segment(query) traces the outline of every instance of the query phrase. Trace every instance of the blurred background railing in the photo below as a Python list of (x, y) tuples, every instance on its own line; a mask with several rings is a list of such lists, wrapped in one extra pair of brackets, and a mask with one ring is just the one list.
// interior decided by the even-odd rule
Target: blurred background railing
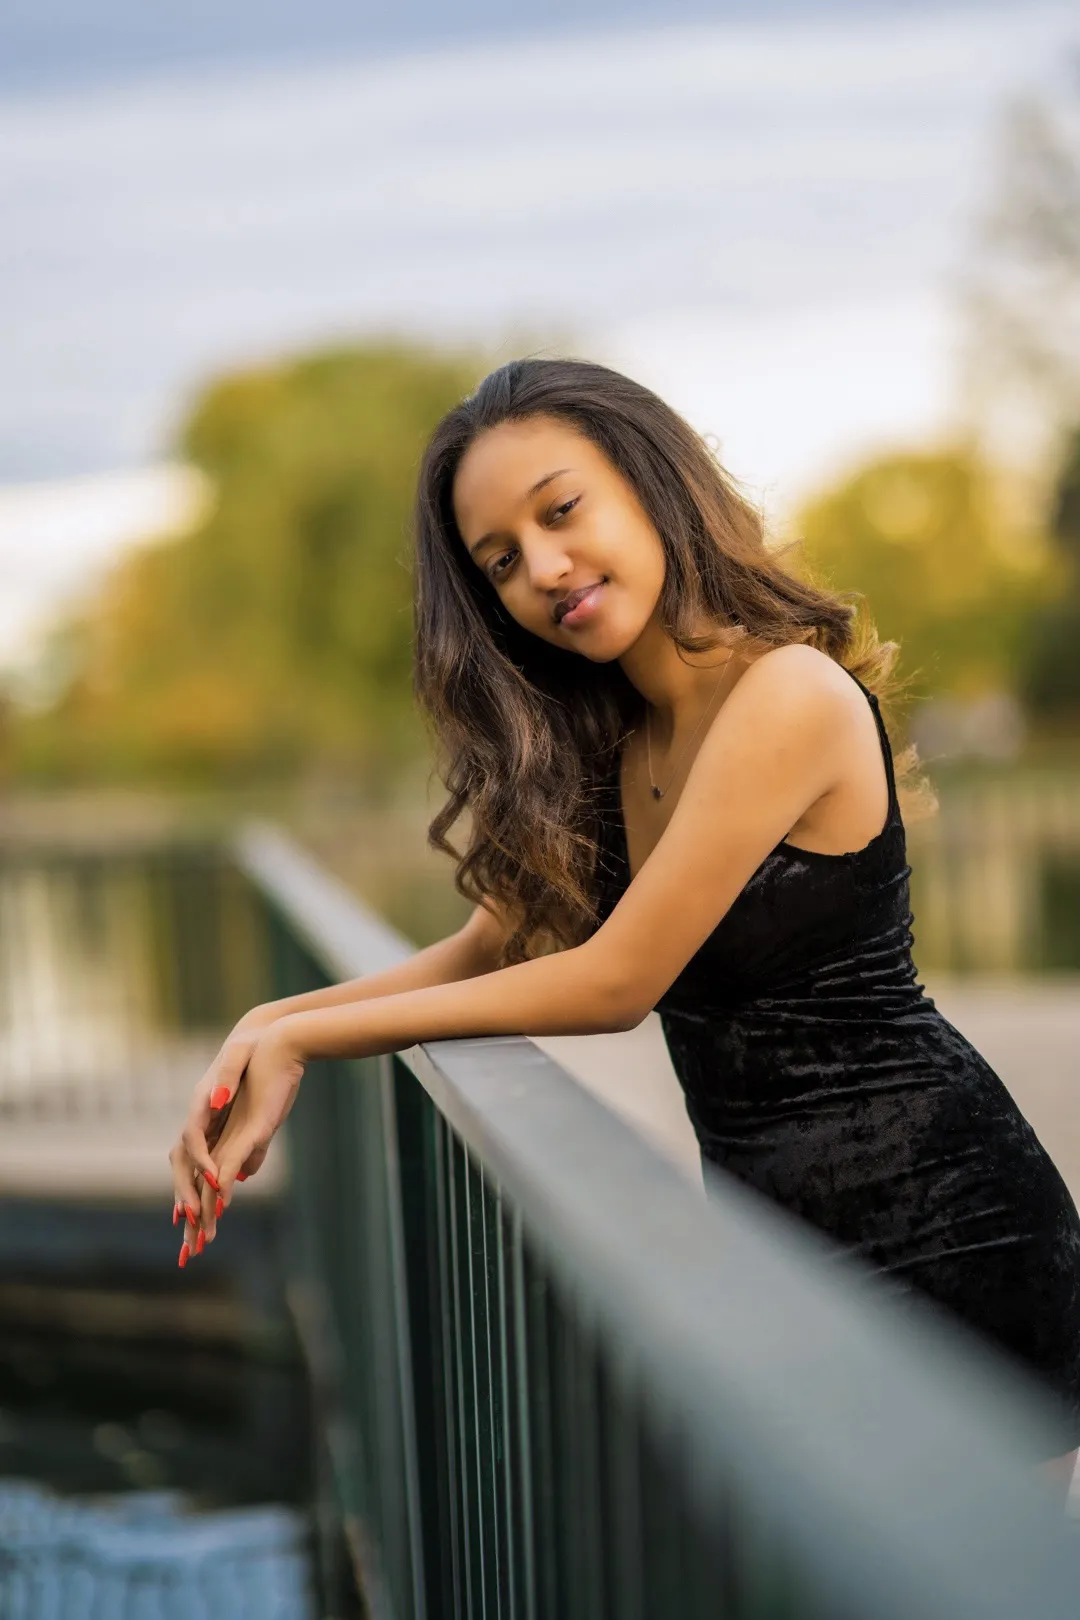
[(1067, 771), (1031, 770), (992, 775), (982, 780), (949, 782), (941, 792), (938, 815), (909, 829), (909, 853), (913, 869), (912, 901), (917, 931), (917, 961), (925, 973), (1023, 976), (1080, 974), (1080, 774)]
[(136, 1115), (170, 1117), (189, 1094), (189, 1083), (203, 1073), (230, 1007), (250, 1005), (257, 986), (258, 940), (246, 887), (213, 848), (139, 849), (126, 840), (121, 847), (96, 851), (5, 847), (0, 896), (0, 966), (3, 990), (0, 1104), (6, 1112), (81, 1120)]

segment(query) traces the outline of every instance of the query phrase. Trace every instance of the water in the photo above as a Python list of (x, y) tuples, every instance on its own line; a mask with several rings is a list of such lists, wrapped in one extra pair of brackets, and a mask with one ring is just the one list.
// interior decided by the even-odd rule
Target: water
[(235, 1620), (316, 1620), (308, 1548), (309, 1527), (303, 1514), (278, 1506), (195, 1513), (179, 1492), (145, 1492), (88, 1500), (64, 1498), (28, 1480), (0, 1479), (0, 1612), (11, 1620), (75, 1620), (106, 1613), (111, 1620), (208, 1619), (226, 1613)]

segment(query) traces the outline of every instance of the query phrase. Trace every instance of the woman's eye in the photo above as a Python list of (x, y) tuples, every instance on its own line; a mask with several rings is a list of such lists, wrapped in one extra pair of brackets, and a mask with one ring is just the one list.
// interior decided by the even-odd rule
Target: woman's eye
[[(494, 559), (488, 570), (489, 577), (494, 580), (504, 577), (510, 570), (516, 557), (516, 551), (512, 550)], [(578, 504), (580, 497), (573, 497), (552, 511), (548, 521), (560, 519)]]

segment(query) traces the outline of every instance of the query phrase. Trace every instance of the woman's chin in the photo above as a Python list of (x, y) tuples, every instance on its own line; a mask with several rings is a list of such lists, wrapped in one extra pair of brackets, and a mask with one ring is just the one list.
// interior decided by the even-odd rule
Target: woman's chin
[(600, 663), (609, 663), (618, 661), (632, 646), (636, 638), (624, 635), (617, 636), (610, 634), (603, 636), (597, 636), (587, 644), (583, 641), (581, 645), (574, 649), (591, 662)]
[(537, 626), (525, 626), (537, 637), (562, 650), (596, 663), (608, 663), (618, 660), (636, 641), (641, 631), (628, 630), (626, 626), (606, 623), (598, 616), (595, 621), (574, 628), (573, 635), (568, 631), (561, 634), (557, 631), (553, 634), (546, 629), (541, 632)]

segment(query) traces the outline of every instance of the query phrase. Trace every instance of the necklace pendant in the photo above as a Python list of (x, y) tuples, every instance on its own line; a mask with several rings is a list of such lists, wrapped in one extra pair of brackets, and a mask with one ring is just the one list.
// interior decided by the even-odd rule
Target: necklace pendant
[(655, 800), (659, 800), (662, 796), (662, 790), (655, 785), (652, 785), (652, 794)]

